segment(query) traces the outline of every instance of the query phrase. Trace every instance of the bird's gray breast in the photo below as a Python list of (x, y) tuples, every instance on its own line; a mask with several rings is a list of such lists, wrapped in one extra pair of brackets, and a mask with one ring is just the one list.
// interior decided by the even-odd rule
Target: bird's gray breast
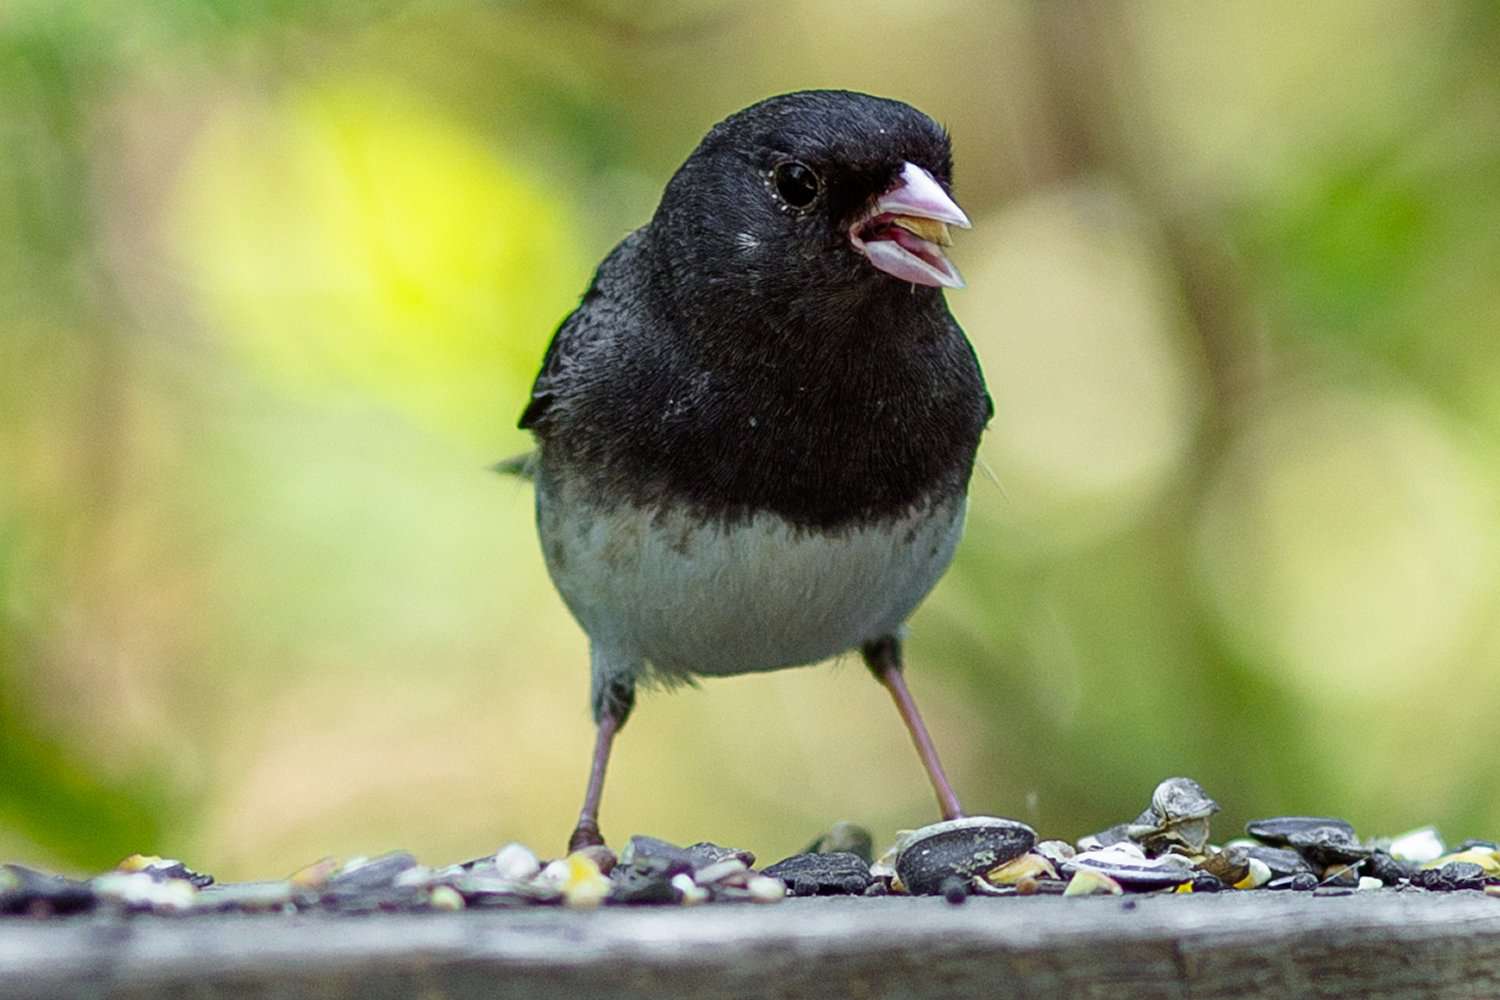
[(538, 520), (549, 571), (564, 599), (595, 645), (595, 656), (624, 664), (645, 660), (661, 676), (726, 675), (813, 663), (897, 630), (938, 580), (951, 560), (963, 527), (965, 499), (961, 496), (916, 505), (896, 518), (823, 530), (795, 526), (765, 511), (731, 521), (703, 518), (688, 508), (662, 510), (624, 504), (603, 509), (567, 490), (550, 489), (539, 483)]

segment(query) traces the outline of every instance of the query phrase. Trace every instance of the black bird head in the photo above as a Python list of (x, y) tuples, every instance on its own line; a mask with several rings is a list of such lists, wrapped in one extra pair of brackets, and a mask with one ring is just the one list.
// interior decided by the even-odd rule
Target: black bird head
[(821, 312), (855, 309), (876, 299), (932, 299), (945, 287), (962, 287), (962, 279), (944, 253), (950, 226), (967, 228), (970, 222), (950, 196), (951, 156), (949, 137), (933, 119), (902, 102), (847, 91), (807, 91), (773, 97), (740, 111), (713, 128), (668, 184), (650, 228), (652, 254), (662, 287), (683, 313), (754, 308), (764, 321), (782, 323), (811, 307)]

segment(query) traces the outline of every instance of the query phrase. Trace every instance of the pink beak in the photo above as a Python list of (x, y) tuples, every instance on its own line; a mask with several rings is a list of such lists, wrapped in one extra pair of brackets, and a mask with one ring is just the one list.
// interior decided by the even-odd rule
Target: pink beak
[(895, 186), (879, 198), (869, 214), (851, 227), (850, 238), (855, 249), (864, 254), (876, 268), (901, 280), (926, 286), (959, 288), (964, 286), (963, 279), (941, 248), (949, 243), (947, 227), (971, 228), (970, 220), (928, 171), (907, 161)]

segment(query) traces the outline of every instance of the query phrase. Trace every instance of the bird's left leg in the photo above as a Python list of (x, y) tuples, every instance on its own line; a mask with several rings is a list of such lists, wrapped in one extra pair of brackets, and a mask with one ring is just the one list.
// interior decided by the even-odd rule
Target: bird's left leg
[(900, 638), (894, 635), (889, 635), (863, 645), (862, 652), (866, 665), (891, 695), (906, 725), (934, 789), (944, 820), (963, 817), (962, 808), (944, 770), (926, 726), (904, 680)]
[(591, 701), (597, 728), (589, 778), (580, 815), (568, 843), (569, 852), (604, 843), (598, 822), (598, 816), (605, 774), (614, 738), (630, 714), (635, 698), (635, 684), (633, 675), (607, 676), (597, 670), (597, 660)]

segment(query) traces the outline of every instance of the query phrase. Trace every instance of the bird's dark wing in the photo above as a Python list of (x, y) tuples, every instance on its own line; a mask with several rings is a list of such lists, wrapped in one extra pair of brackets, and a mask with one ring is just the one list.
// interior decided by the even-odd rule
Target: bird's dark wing
[(554, 334), (532, 388), (530, 399), (519, 421), (520, 429), (536, 429), (543, 423), (556, 400), (566, 394), (575, 380), (579, 359), (598, 349), (602, 340), (614, 333), (629, 313), (632, 265), (637, 254), (641, 234), (639, 230), (625, 238), (603, 261), (578, 306), (560, 325)]
[[(986, 386), (981, 382), (985, 411), (985, 419), (984, 424), (987, 426), (994, 416), (995, 410), (993, 399)], [(970, 354), (975, 356), (975, 363), (977, 368), (978, 364), (977, 355), (971, 343), (969, 345)]]
[(587, 308), (588, 295), (584, 302), (567, 317), (554, 333), (543, 359), (542, 365), (533, 385), (528, 403), (520, 418), (518, 426), (522, 429), (533, 429), (542, 420), (566, 377), (566, 372), (571, 359), (577, 356), (581, 339), (587, 336), (591, 324), (580, 321), (580, 315)]
[(995, 412), (993, 400), (984, 382), (977, 353), (955, 318), (949, 313), (947, 317), (948, 325), (966, 349), (973, 365), (975, 372), (979, 373), (979, 387), (983, 397), (985, 412), (984, 426), (992, 420)]

